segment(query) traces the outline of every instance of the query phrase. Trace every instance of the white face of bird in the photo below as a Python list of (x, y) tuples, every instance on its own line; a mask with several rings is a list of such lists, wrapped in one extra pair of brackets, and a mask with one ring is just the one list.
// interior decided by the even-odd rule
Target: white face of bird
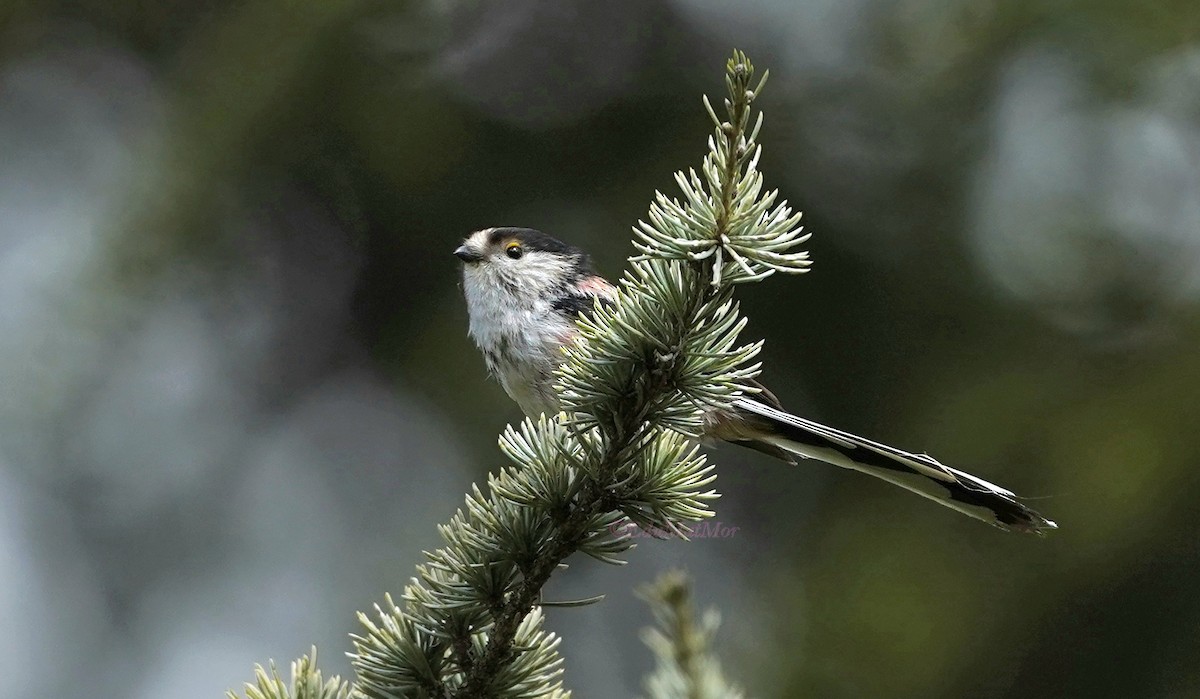
[(551, 298), (577, 276), (582, 256), (578, 251), (553, 238), (529, 229), (489, 228), (472, 233), (454, 253), (464, 262), (463, 270), (464, 290), (471, 313), (499, 311), (513, 306), (530, 307)]

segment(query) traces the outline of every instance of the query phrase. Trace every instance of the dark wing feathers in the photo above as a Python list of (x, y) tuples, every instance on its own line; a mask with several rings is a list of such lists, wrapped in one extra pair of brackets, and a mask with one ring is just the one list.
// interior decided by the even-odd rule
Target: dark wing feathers
[(602, 305), (607, 305), (613, 303), (610, 299), (597, 295), (569, 294), (560, 297), (553, 302), (552, 306), (554, 310), (568, 314), (573, 318), (578, 318), (581, 313), (590, 313), (594, 308), (596, 300), (600, 300)]

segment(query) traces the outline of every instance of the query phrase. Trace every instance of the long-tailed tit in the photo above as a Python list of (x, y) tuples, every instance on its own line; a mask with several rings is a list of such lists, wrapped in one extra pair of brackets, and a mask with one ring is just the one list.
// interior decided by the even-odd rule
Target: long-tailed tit
[[(470, 320), (469, 333), (482, 352), (489, 370), (528, 417), (560, 412), (554, 373), (564, 357), (560, 347), (577, 337), (576, 318), (592, 310), (597, 299), (612, 300), (618, 289), (593, 271), (586, 252), (533, 229), (504, 227), (481, 230), (470, 235), (454, 253), (463, 263), (463, 284)], [(878, 477), (1001, 528), (1033, 533), (1055, 528), (1056, 524), (1027, 507), (1011, 492), (982, 479), (943, 465), (928, 455), (911, 453), (831, 428), (785, 412), (771, 393), (767, 391), (736, 399), (730, 411), (715, 411), (705, 416), (705, 436), (754, 449), (796, 464), (795, 457), (815, 459)]]

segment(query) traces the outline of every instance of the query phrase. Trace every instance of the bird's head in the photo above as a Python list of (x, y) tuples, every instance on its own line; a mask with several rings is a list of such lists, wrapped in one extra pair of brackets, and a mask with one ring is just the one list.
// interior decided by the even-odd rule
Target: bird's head
[(469, 302), (484, 301), (499, 303), (514, 303), (524, 306), (559, 296), (585, 276), (591, 274), (589, 257), (582, 250), (534, 229), (509, 227), (487, 228), (473, 233), (453, 252), (463, 263), (464, 290)]

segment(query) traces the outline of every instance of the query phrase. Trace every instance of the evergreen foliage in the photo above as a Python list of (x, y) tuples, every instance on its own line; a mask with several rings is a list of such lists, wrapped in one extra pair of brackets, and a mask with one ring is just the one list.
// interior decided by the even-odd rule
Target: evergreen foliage
[(641, 590), (641, 595), (650, 606), (657, 625), (643, 630), (643, 640), (655, 656), (656, 668), (644, 683), (647, 699), (743, 699), (744, 693), (725, 679), (719, 664), (709, 649), (720, 623), (719, 613), (714, 609), (707, 610), (698, 620), (692, 605), (690, 580), (680, 570), (663, 574), (652, 584)]
[[(704, 411), (724, 408), (752, 387), (760, 343), (737, 344), (745, 322), (733, 297), (733, 286), (781, 272), (803, 272), (809, 264), (796, 214), (762, 189), (757, 140), (762, 114), (750, 129), (751, 106), (767, 77), (752, 86), (755, 70), (743, 53), (735, 52), (727, 67), (724, 121), (704, 99), (715, 126), (701, 172), (677, 173), (682, 201), (657, 193), (648, 218), (634, 229), (637, 250), (616, 301), (580, 319), (581, 339), (566, 351), (559, 378), (563, 414), (530, 419), (503, 432), (499, 446), (513, 464), (489, 477), (486, 491), (475, 486), (451, 521), (438, 529), (446, 545), (427, 555), (397, 602), (389, 596), (372, 616), (359, 615), (365, 630), (353, 637), (354, 695), (382, 699), (396, 697), (564, 697), (557, 636), (543, 629), (541, 592), (552, 573), (577, 551), (614, 565), (633, 544), (623, 525), (631, 522), (649, 531), (687, 536), (689, 524), (711, 516), (713, 469), (687, 437), (698, 435)], [(257, 698), (296, 695), (266, 692), (261, 670)], [(599, 598), (559, 604), (586, 604)]]
[[(336, 676), (324, 681), (320, 670), (316, 667), (317, 653), (315, 646), (308, 655), (302, 657), (291, 664), (291, 682), (285, 682), (279, 675), (274, 663), (270, 663), (269, 670), (260, 666), (255, 667), (255, 683), (245, 685), (245, 696), (249, 699), (350, 699), (355, 695), (350, 685)], [(231, 691), (227, 693), (227, 699), (238, 699), (238, 695)]]

